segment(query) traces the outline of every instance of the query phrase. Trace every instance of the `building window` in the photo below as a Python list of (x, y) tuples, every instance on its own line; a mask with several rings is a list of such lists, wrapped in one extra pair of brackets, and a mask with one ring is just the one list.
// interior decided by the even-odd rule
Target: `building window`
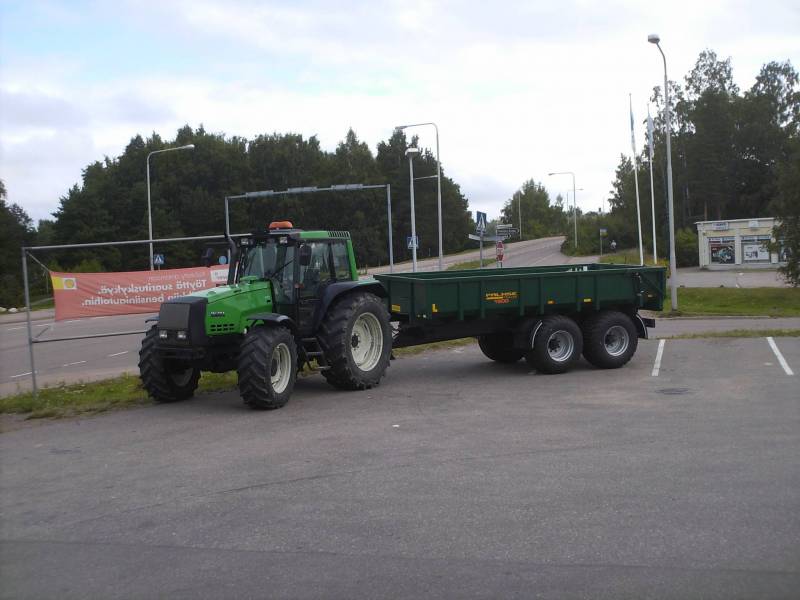
[(760, 236), (741, 236), (742, 260), (743, 263), (768, 263), (770, 260), (770, 255), (768, 247), (770, 240), (770, 236)]
[(709, 238), (709, 248), (710, 262), (713, 264), (735, 264), (735, 237), (721, 237), (719, 238)]

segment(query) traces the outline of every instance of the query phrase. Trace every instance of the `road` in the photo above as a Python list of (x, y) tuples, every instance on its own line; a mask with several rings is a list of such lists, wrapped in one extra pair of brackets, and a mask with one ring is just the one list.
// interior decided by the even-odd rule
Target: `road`
[(776, 338), (776, 350), (796, 375), (789, 375), (767, 339), (644, 340), (629, 366), (602, 372), (582, 363), (571, 373), (553, 376), (535, 374), (522, 362), (511, 366), (487, 362), (474, 345), (394, 360), (381, 387), (365, 392), (335, 392), (318, 375), (299, 380), (290, 404), (275, 412), (246, 410), (235, 393), (218, 393), (177, 404), (146, 407), (88, 418), (52, 422), (0, 435), (2, 470), (0, 502), (0, 597), (5, 598), (531, 598), (796, 598), (800, 583), (800, 418), (797, 401), (800, 338)]
[[(136, 372), (141, 337), (137, 335), (39, 344), (35, 346), (37, 373), (41, 385), (99, 379), (127, 372)], [(0, 396), (30, 389), (30, 365), (27, 347), (27, 333), (23, 315), (5, 315), (0, 320)], [(34, 321), (34, 335), (41, 335), (42, 339), (124, 331), (146, 330), (145, 319), (152, 315), (132, 315), (116, 317), (101, 317), (54, 323), (53, 318)], [(509, 244), (507, 266), (562, 264), (571, 261), (558, 250), (564, 237), (552, 237)], [(444, 262), (449, 265), (479, 258), (477, 251), (446, 257)], [(438, 259), (427, 259), (419, 262), (421, 270), (435, 270), (438, 266)], [(397, 265), (397, 271), (411, 270), (410, 262)], [(486, 249), (488, 258), (494, 259), (494, 247)], [(377, 269), (373, 273), (388, 271)]]

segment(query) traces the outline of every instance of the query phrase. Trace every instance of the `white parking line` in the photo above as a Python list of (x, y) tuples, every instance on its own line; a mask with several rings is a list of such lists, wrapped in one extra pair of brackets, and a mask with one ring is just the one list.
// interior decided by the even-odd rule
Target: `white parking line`
[(793, 371), (789, 366), (776, 344), (772, 336), (766, 338), (773, 352), (776, 356), (780, 364), (784, 370), (786, 374), (790, 376), (794, 375)]
[(659, 344), (651, 376), (656, 377), (659, 375), (660, 368), (663, 354), (663, 350), (665, 345), (665, 339), (660, 339)]
[(26, 376), (31, 375), (31, 372), (27, 372), (23, 373), (11, 376), (10, 379), (12, 379)]
[(123, 355), (129, 353), (129, 351), (124, 351), (120, 352), (107, 355), (107, 357), (113, 357)]
[(83, 361), (78, 361), (62, 365), (62, 367), (67, 367), (76, 365), (83, 364), (87, 362), (86, 360), (81, 360)]
[(5, 331), (12, 331), (19, 330), (25, 328), (22, 326), (18, 327), (15, 327), (9, 328)]

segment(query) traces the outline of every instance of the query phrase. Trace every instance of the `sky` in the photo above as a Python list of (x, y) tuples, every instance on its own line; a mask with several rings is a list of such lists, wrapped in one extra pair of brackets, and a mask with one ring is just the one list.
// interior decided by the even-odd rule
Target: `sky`
[[(621, 154), (631, 155), (629, 93), (637, 123), (644, 120), (653, 87), (663, 83), (663, 65), (656, 46), (647, 43), (647, 34), (659, 33), (671, 79), (682, 81), (704, 48), (732, 59), (734, 79), (743, 90), (750, 87), (764, 62), (789, 60), (800, 70), (800, 4), (796, 0), (604, 1), (479, 1), (376, 0), (365, 2), (236, 0), (80, 1), (0, 0), (0, 178), (5, 182), (9, 201), (19, 203), (34, 220), (49, 218), (71, 185), (80, 184), (82, 169), (94, 161), (119, 156), (134, 135), (156, 133), (170, 140), (182, 125), (251, 138), (261, 133), (292, 132), (317, 136), (323, 148), (332, 151), (350, 128), (373, 149), (399, 124), (434, 121), (439, 126), (441, 161), (445, 173), (459, 183), (472, 208), (497, 217), (503, 205), (528, 178), (543, 183), (553, 195), (572, 193), (571, 176), (548, 176), (549, 171), (575, 172), (578, 206), (586, 211), (604, 208)], [(433, 128), (416, 129), (421, 146), (434, 148)], [(636, 133), (639, 150), (643, 142), (643, 124)]]

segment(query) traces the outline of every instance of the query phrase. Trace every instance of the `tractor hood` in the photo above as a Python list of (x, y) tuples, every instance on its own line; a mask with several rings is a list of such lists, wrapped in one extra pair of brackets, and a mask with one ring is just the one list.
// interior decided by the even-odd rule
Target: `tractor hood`
[[(201, 343), (216, 335), (242, 333), (248, 325), (247, 316), (258, 313), (273, 312), (271, 282), (253, 279), (232, 285), (227, 285), (197, 292), (169, 300), (161, 305), (159, 320), (159, 329), (174, 331), (188, 330), (187, 343)], [(174, 334), (168, 333), (166, 339), (171, 340)]]

